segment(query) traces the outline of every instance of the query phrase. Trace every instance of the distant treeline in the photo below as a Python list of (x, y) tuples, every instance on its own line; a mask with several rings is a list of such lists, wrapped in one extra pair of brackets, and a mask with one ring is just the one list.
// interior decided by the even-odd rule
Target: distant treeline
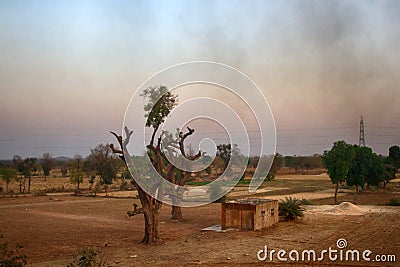
[(110, 185), (119, 173), (124, 177), (129, 177), (129, 173), (125, 169), (124, 163), (116, 156), (111, 151), (109, 144), (100, 144), (92, 149), (90, 154), (84, 159), (80, 155), (76, 155), (71, 159), (62, 157), (62, 160), (58, 160), (49, 153), (44, 153), (41, 158), (37, 158), (31, 157), (23, 158), (19, 155), (15, 155), (12, 160), (0, 160), (0, 177), (6, 184), (6, 192), (8, 192), (8, 185), (15, 179), (19, 184), (19, 193), (30, 193), (31, 184), (32, 180), (32, 176), (44, 176), (45, 181), (52, 171), (57, 169), (61, 174), (62, 177), (70, 177), (71, 183), (77, 184), (77, 189), (82, 182), (84, 176), (91, 178), (89, 182), (92, 186), (97, 175), (100, 179), (100, 185)]
[[(323, 164), (322, 155), (316, 154), (315, 154), (311, 156), (282, 156), (281, 154), (277, 153), (276, 153), (274, 161), (276, 161), (276, 164), (280, 167), (278, 168), (285, 167), (297, 169), (303, 169), (305, 170), (317, 168), (324, 168)], [(249, 160), (249, 167), (255, 168), (257, 165), (259, 158), (260, 157), (251, 157)]]

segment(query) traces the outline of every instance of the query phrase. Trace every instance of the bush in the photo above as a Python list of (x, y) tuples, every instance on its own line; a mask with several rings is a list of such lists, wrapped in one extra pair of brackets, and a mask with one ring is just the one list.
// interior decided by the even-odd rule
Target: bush
[(388, 206), (400, 206), (400, 199), (395, 198), (391, 198), (388, 203), (385, 204)]
[(85, 246), (79, 253), (75, 260), (74, 261), (67, 265), (67, 267), (98, 267), (107, 266), (107, 265), (101, 252), (97, 247), (93, 246)]
[(285, 197), (285, 200), (281, 201), (279, 204), (279, 216), (281, 216), (287, 220), (293, 220), (304, 215), (303, 210), (301, 206), (302, 205), (302, 201), (298, 199), (290, 197)]
[(127, 181), (122, 179), (121, 182), (119, 190), (122, 191), (128, 190), (129, 188), (128, 183)]
[[(26, 254), (22, 253), (21, 250), (23, 247), (18, 244), (15, 245), (15, 250), (9, 250), (8, 247), (9, 242), (3, 242), (5, 243), (0, 243), (0, 266), (5, 267), (19, 267), (23, 266), (27, 264), (27, 258)], [(0, 235), (0, 240), (4, 237), (1, 233)]]

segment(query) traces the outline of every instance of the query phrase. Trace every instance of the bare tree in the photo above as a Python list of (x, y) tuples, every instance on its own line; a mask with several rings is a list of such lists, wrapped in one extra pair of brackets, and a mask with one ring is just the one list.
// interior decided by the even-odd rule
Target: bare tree
[[(145, 90), (143, 95), (149, 98), (149, 104), (145, 105), (146, 117), (147, 117), (146, 126), (153, 128), (151, 139), (147, 147), (147, 153), (154, 168), (160, 176), (177, 185), (184, 185), (185, 177), (188, 173), (178, 171), (173, 164), (169, 162), (165, 153), (170, 149), (174, 148), (180, 151), (181, 155), (189, 160), (193, 160), (201, 156), (201, 152), (194, 156), (190, 157), (186, 155), (184, 147), (184, 140), (195, 131), (189, 127), (187, 133), (180, 133), (177, 142), (172, 142), (166, 147), (167, 151), (162, 149), (162, 143), (163, 133), (156, 139), (156, 134), (160, 126), (176, 104), (177, 97), (171, 94), (164, 85), (159, 87), (151, 87)], [(159, 241), (158, 232), (159, 213), (161, 209), (163, 196), (169, 195), (173, 202), (179, 203), (179, 197), (184, 193), (178, 192), (171, 187), (166, 187), (162, 179), (153, 173), (153, 179), (139, 180), (143, 178), (137, 173), (141, 166), (135, 166), (132, 156), (127, 153), (127, 147), (133, 132), (125, 126), (125, 139), (113, 132), (111, 132), (116, 138), (121, 149), (116, 148), (112, 143), (110, 147), (114, 154), (119, 154), (121, 158), (127, 166), (131, 166), (130, 170), (134, 178), (131, 183), (136, 187), (142, 207), (135, 206), (133, 211), (128, 212), (129, 217), (139, 214), (143, 214), (145, 222), (145, 233), (142, 242), (148, 244)], [(179, 207), (176, 211), (180, 214), (179, 218), (183, 218)], [(180, 179), (176, 174), (181, 173)]]

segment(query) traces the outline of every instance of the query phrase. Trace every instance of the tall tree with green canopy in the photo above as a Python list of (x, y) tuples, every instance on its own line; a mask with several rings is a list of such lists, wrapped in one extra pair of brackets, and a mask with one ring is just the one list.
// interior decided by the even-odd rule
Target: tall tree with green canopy
[(95, 171), (96, 174), (100, 176), (101, 185), (108, 185), (112, 184), (113, 180), (117, 174), (117, 168), (115, 158), (112, 153), (111, 147), (107, 144), (98, 144), (95, 148), (91, 149), (91, 153), (86, 157), (85, 163), (85, 167)]
[(355, 186), (356, 193), (360, 192), (359, 191), (359, 187), (363, 187), (366, 181), (366, 178), (369, 173), (371, 167), (372, 155), (373, 153), (371, 148), (367, 147), (360, 147), (355, 144), (354, 149), (355, 155), (352, 162), (346, 182), (350, 186)]
[(142, 96), (148, 99), (147, 104), (143, 107), (146, 113), (145, 115), (147, 119), (146, 123), (146, 127), (153, 127), (153, 132), (151, 137), (150, 146), (154, 146), (154, 139), (159, 127), (163, 123), (177, 103), (177, 96), (168, 91), (167, 86), (160, 86), (158, 87), (150, 87), (144, 90)]
[(370, 158), (368, 172), (366, 178), (366, 182), (368, 187), (371, 186), (377, 186), (382, 182), (384, 182), (385, 178), (385, 167), (383, 161), (381, 157), (374, 153), (371, 153)]
[(334, 200), (337, 205), (337, 195), (338, 191), (339, 183), (344, 182), (348, 176), (355, 154), (354, 148), (352, 145), (348, 144), (344, 141), (336, 141), (330, 151), (325, 151), (323, 156), (323, 160), (326, 167), (328, 171), (329, 176), (332, 182), (332, 183), (336, 185), (335, 190)]
[[(144, 90), (142, 96), (148, 100), (147, 104), (144, 106), (146, 121), (146, 127), (151, 127), (153, 131), (151, 136), (151, 140), (147, 146), (147, 153), (151, 162), (158, 173), (167, 179), (171, 179), (170, 173), (174, 173), (174, 168), (172, 164), (168, 162), (166, 155), (162, 148), (162, 143), (163, 133), (160, 134), (156, 142), (155, 138), (159, 128), (173, 109), (177, 104), (177, 96), (172, 94), (164, 85), (157, 87), (150, 87)], [(132, 184), (136, 187), (142, 207), (138, 209), (136, 205), (133, 210), (127, 213), (130, 216), (143, 213), (145, 222), (144, 238), (142, 240), (143, 243), (150, 244), (159, 241), (158, 232), (159, 213), (163, 203), (149, 194), (133, 179)], [(142, 172), (146, 171), (140, 166), (135, 166), (131, 157), (125, 157), (124, 153), (133, 133), (125, 126), (125, 137), (124, 141), (121, 135), (111, 132), (116, 138), (120, 146), (120, 150), (110, 143), (113, 153), (119, 154), (121, 159), (128, 165), (132, 166)], [(177, 147), (184, 157), (190, 160), (202, 156), (200, 151), (197, 156), (190, 157), (186, 155), (184, 145), (184, 140), (189, 136), (193, 134), (194, 130), (189, 127), (187, 133), (180, 132)], [(160, 185), (155, 185), (154, 188), (158, 193), (165, 194), (165, 189)]]

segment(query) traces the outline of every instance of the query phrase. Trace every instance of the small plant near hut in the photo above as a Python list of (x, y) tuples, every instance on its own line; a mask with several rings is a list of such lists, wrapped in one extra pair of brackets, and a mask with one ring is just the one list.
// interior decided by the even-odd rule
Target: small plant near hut
[(303, 204), (301, 200), (295, 198), (289, 197), (285, 197), (285, 200), (279, 202), (279, 216), (281, 216), (286, 220), (293, 220), (297, 218), (302, 217), (304, 216), (303, 209), (301, 206)]

